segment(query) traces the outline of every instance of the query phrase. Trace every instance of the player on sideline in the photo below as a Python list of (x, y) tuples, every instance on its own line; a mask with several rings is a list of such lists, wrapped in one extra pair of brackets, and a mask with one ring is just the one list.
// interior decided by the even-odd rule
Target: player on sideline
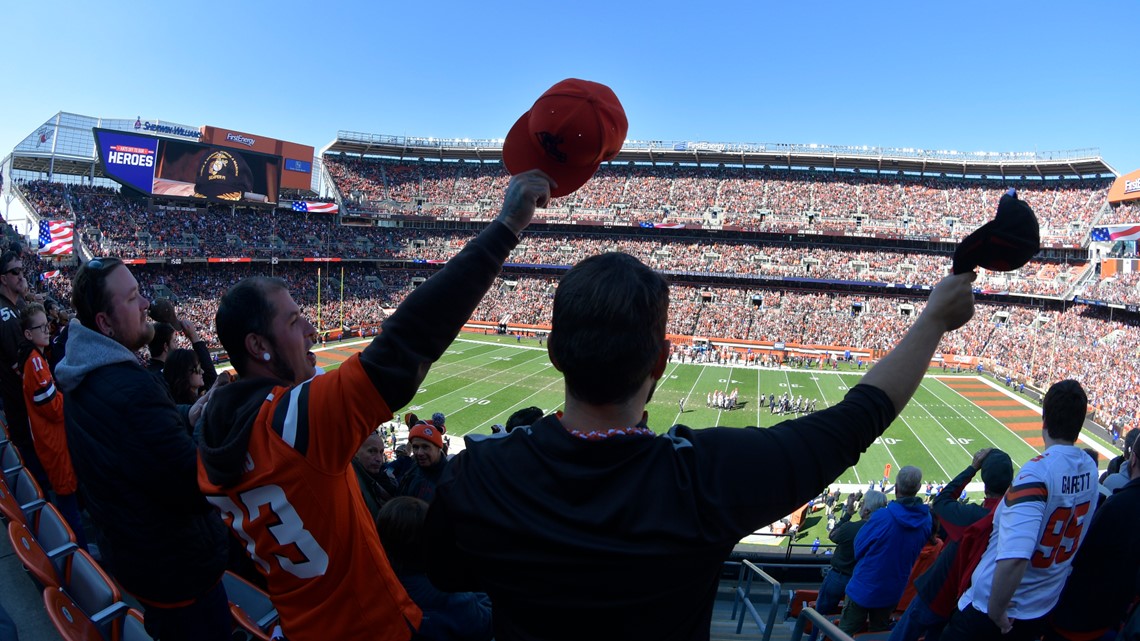
[(552, 181), (537, 170), (512, 177), (498, 218), (440, 271), (409, 295), (370, 345), (333, 371), (317, 377), (307, 356), (315, 333), (280, 279), (248, 278), (233, 286), (221, 300), (216, 320), (218, 334), (240, 378), (217, 392), (206, 409), (198, 473), (199, 485), (264, 574), (285, 635), (291, 641), (318, 639), (408, 639), (421, 622), (421, 612), (398, 582), (383, 552), (350, 463), (362, 442), (398, 408), (410, 401), (432, 364), (452, 342), (491, 284), (536, 210), (549, 202)]

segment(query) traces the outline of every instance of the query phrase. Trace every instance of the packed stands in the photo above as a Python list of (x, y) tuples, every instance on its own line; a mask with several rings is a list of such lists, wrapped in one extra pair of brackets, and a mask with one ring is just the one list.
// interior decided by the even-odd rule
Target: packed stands
[[(1083, 240), (1096, 217), (1104, 209), (1109, 180), (1063, 181), (999, 181), (900, 176), (889, 177), (840, 172), (714, 167), (623, 165), (604, 165), (587, 185), (571, 196), (553, 202), (547, 220), (559, 217), (603, 220), (617, 224), (656, 223), (699, 223), (708, 212), (718, 213), (715, 224), (756, 231), (807, 229), (839, 235), (874, 232), (960, 238), (993, 215), (998, 197), (1008, 186), (1017, 186), (1023, 198), (1034, 207), (1045, 239), (1071, 243)], [(355, 159), (326, 154), (325, 163), (349, 209), (404, 212), (473, 211), (486, 202), (496, 202), (508, 179), (499, 165), (470, 162), (417, 162)]]
[[(676, 278), (669, 331), (678, 335), (811, 344), (840, 344), (876, 350), (892, 346), (922, 304), (884, 295), (886, 285), (930, 286), (947, 273), (949, 244), (869, 241), (864, 236), (878, 229), (900, 238), (915, 235), (958, 237), (991, 216), (1004, 183), (994, 181), (861, 175), (856, 173), (607, 164), (586, 187), (542, 213), (546, 221), (603, 221), (617, 226), (566, 230), (539, 227), (527, 233), (508, 263), (535, 266), (567, 266), (600, 251), (625, 251)], [(266, 272), (265, 259), (344, 258), (344, 306), (337, 266), (323, 271), (321, 329), (374, 325), (430, 270), (409, 273), (408, 266), (445, 261), (473, 237), (475, 225), (434, 225), (427, 219), (442, 212), (480, 212), (486, 218), (508, 180), (496, 163), (365, 160), (326, 156), (326, 165), (347, 210), (397, 211), (425, 222), (412, 228), (345, 225), (335, 216), (176, 202), (148, 204), (108, 188), (33, 181), (17, 185), (40, 216), (74, 218), (84, 246), (92, 253), (157, 258), (247, 257), (263, 263), (148, 266), (137, 270), (145, 290), (167, 287), (214, 348), (212, 320), (219, 293), (243, 275)], [(1031, 382), (1044, 382), (1066, 371), (1085, 382), (1110, 414), (1132, 416), (1124, 388), (1140, 369), (1126, 359), (1112, 360), (1109, 355), (1135, 353), (1094, 348), (1132, 322), (1129, 315), (1060, 306), (1054, 300), (1079, 295), (1116, 304), (1140, 304), (1135, 275), (1086, 279), (1090, 264), (1081, 250), (1059, 250), (1010, 274), (982, 273), (975, 287), (982, 293), (1021, 295), (978, 311), (990, 320), (951, 335), (943, 351), (986, 358)], [(1018, 187), (1037, 212), (1046, 238), (1075, 244), (1086, 240), (1089, 226), (1133, 217), (1129, 207), (1106, 208), (1107, 180), (1076, 181), (1027, 181)], [(540, 326), (548, 319), (556, 275), (538, 276), (522, 267), (511, 267), (476, 312), (475, 320)], [(285, 279), (311, 318), (317, 319), (315, 266), (286, 262), (269, 270)], [(804, 230), (835, 233), (792, 244), (749, 233)], [(738, 231), (624, 229), (644, 222), (688, 224), (712, 229), (728, 226)], [(1101, 366), (1128, 372), (1111, 380), (1091, 380)], [(66, 300), (66, 278), (45, 281), (56, 297)], [(394, 261), (390, 269), (353, 260)], [(706, 216), (714, 210), (723, 216), (714, 226)], [(827, 291), (838, 286), (862, 291)]]

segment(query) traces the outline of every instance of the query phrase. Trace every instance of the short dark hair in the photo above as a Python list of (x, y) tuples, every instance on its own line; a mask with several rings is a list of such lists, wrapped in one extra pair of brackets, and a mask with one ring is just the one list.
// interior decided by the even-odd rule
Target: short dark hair
[(268, 298), (268, 294), (279, 289), (288, 290), (285, 282), (279, 278), (256, 276), (243, 279), (231, 287), (221, 299), (215, 319), (217, 336), (239, 376), (244, 374), (249, 358), (245, 348), (245, 337), (252, 332), (272, 339), (270, 332), (274, 315), (276, 311)]
[(384, 504), (378, 514), (376, 522), (378, 534), (386, 554), (394, 566), (405, 569), (414, 569), (424, 564), (422, 528), (429, 508), (428, 502), (416, 497), (400, 496), (391, 499)]
[(1056, 440), (1075, 443), (1080, 433), (1086, 416), (1088, 402), (1087, 394), (1079, 382), (1068, 379), (1056, 383), (1049, 388), (1043, 400), (1043, 424), (1050, 437)]
[[(98, 327), (95, 321), (97, 314), (107, 312), (110, 300), (106, 287), (107, 276), (117, 267), (124, 265), (122, 260), (112, 257), (101, 257), (90, 260), (80, 267), (74, 278), (72, 288), (72, 305), (76, 311), (76, 316), (85, 327), (98, 332)], [(0, 257), (0, 267), (4, 260)]]
[(544, 416), (543, 410), (535, 406), (531, 406), (516, 411), (509, 417), (503, 429), (509, 433), (517, 427), (532, 425)]
[(162, 352), (166, 345), (172, 338), (175, 332), (173, 325), (165, 322), (157, 322), (153, 324), (154, 330), (154, 337), (149, 344), (148, 348), (151, 358), (155, 358)]
[(1125, 457), (1125, 458), (1129, 457), (1136, 448), (1135, 447), (1137, 439), (1140, 438), (1140, 428), (1134, 428), (1124, 437), (1124, 447), (1122, 451)]
[(0, 273), (5, 272), (10, 268), (11, 264), (17, 260), (22, 259), (21, 253), (16, 251), (8, 250), (0, 254)]
[(663, 350), (668, 309), (668, 285), (663, 277), (632, 256), (623, 253), (611, 252), (590, 257), (578, 263), (561, 279), (553, 301), (552, 330), (547, 344), (551, 359), (564, 376), (568, 394), (585, 402), (599, 405), (622, 402), (630, 398), (646, 380)]
[(32, 316), (38, 313), (44, 313), (46, 317), (46, 310), (44, 306), (37, 302), (32, 302), (25, 305), (21, 310), (21, 329), (28, 330), (32, 327)]

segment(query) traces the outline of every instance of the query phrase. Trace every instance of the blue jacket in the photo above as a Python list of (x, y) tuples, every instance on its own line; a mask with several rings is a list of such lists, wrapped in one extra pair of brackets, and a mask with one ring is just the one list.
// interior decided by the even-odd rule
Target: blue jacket
[(932, 522), (929, 508), (916, 497), (908, 497), (891, 502), (886, 508), (876, 511), (865, 526), (860, 530), (855, 540), (856, 567), (847, 589), (847, 596), (864, 608), (894, 607), (901, 598), (913, 565), (932, 530)]

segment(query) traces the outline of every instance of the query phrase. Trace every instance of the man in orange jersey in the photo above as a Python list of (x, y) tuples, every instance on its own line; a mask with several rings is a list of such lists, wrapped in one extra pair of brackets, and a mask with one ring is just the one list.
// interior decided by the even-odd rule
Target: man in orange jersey
[(512, 177), (498, 218), (440, 271), (407, 297), (369, 346), (333, 371), (318, 377), (307, 355), (316, 333), (280, 279), (247, 278), (230, 289), (221, 301), (216, 319), (217, 332), (240, 378), (217, 392), (206, 408), (199, 462), (199, 484), (267, 579), (270, 596), (281, 617), (282, 630), (290, 641), (357, 638), (406, 640), (421, 622), (421, 613), (396, 578), (383, 551), (349, 463), (363, 441), (413, 397), (431, 365), (452, 342), (491, 284), (538, 206), (547, 205), (552, 183), (542, 172), (532, 171)]

